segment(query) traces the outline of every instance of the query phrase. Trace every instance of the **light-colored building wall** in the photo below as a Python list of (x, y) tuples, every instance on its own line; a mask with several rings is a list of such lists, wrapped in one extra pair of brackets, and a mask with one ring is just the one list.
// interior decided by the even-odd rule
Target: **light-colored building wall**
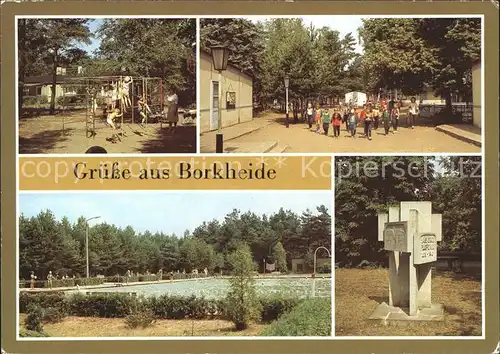
[(420, 98), (422, 102), (422, 104), (445, 104), (445, 100), (443, 100), (440, 96), (435, 94), (435, 91), (431, 88), (426, 88), (424, 92), (420, 95)]
[[(228, 69), (221, 74), (222, 81), (219, 85), (219, 95), (222, 95), (222, 104), (221, 108), (222, 126), (225, 127), (252, 120), (253, 116), (253, 101), (252, 97), (253, 93), (253, 81), (251, 77), (229, 65)], [(217, 129), (217, 123), (212, 118), (213, 104), (212, 81), (219, 81), (219, 73), (213, 69), (212, 60), (211, 56), (201, 52), (200, 69), (200, 129), (201, 133)], [(228, 91), (236, 92), (236, 104), (234, 109), (228, 109), (226, 106), (226, 95)]]
[(473, 101), (473, 124), (480, 128), (481, 126), (481, 94), (482, 96), (481, 87), (481, 62), (479, 61), (473, 65), (472, 70), (472, 79)]
[[(42, 88), (41, 93), (42, 91), (42, 96), (47, 96), (49, 103), (51, 100), (51, 85), (43, 85)], [(62, 86), (58, 84), (56, 86), (56, 93), (55, 97), (56, 99), (64, 95), (64, 91)]]

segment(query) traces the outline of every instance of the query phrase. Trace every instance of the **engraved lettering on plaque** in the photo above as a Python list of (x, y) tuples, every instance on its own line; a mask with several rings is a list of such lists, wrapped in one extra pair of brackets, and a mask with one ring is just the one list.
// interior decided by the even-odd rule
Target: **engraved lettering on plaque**
[(421, 264), (433, 262), (437, 260), (437, 239), (435, 234), (426, 233), (422, 234), (415, 238), (414, 245), (414, 252), (415, 256), (414, 260), (414, 264)]

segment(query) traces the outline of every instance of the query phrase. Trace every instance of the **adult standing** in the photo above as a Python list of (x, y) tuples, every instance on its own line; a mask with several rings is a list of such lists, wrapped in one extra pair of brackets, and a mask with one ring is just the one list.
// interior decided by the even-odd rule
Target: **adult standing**
[(314, 110), (311, 102), (309, 102), (308, 105), (306, 113), (308, 122), (309, 129), (313, 128), (312, 127), (313, 117)]
[(157, 279), (159, 283), (162, 279), (163, 277), (163, 270), (160, 268), (158, 272), (158, 279)]
[(171, 87), (169, 91), (169, 95), (167, 97), (168, 108), (167, 112), (167, 116), (166, 118), (169, 125), (169, 131), (175, 132), (176, 127), (178, 122), (178, 98), (175, 87)]
[(130, 280), (131, 276), (131, 271), (129, 270), (127, 270), (126, 275), (126, 284), (128, 284)]
[(419, 106), (417, 102), (415, 97), (411, 97), (410, 104), (408, 109), (407, 118), (407, 127), (411, 126), (412, 129), (414, 129), (415, 119), (419, 112)]
[(30, 288), (33, 289), (35, 288), (35, 284), (36, 276), (34, 273), (34, 271), (31, 271), (30, 278), (31, 278), (30, 283)]
[(47, 277), (48, 286), (51, 290), (53, 286), (53, 282), (54, 276), (52, 275), (52, 271), (49, 271), (49, 273)]

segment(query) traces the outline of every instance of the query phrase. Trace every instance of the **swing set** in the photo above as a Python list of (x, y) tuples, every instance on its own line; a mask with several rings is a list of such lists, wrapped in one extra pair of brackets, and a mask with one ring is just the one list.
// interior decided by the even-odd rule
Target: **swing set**
[[(72, 121), (68, 120), (69, 112), (75, 109), (85, 109), (85, 133), (87, 138), (95, 138), (97, 131), (96, 123), (106, 122), (108, 115), (116, 109), (120, 110), (115, 117), (120, 118), (119, 129), (121, 130), (125, 123), (143, 123), (147, 126), (148, 118), (153, 121), (161, 119), (164, 106), (164, 98), (163, 79), (154, 77), (135, 77), (122, 75), (122, 76), (80, 77), (68, 78), (63, 85), (64, 96), (62, 100), (63, 112), (62, 116), (63, 126), (63, 134), (66, 135), (66, 128)], [(141, 103), (146, 103), (150, 110), (143, 110)], [(121, 140), (115, 132), (112, 139)], [(145, 116), (141, 118), (141, 112), (144, 112)]]

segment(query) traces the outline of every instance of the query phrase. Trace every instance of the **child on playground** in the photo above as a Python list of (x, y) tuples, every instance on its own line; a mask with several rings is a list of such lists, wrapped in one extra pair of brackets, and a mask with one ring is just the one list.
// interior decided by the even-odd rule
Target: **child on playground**
[(390, 113), (392, 122), (393, 129), (393, 133), (396, 133), (397, 131), (399, 120), (400, 112), (398, 103), (394, 103)]
[(142, 118), (141, 125), (145, 125), (143, 124), (147, 121), (147, 117), (148, 113), (151, 114), (152, 112), (148, 105), (147, 104), (145, 97), (138, 97), (138, 101), (139, 113)]
[(112, 127), (113, 131), (113, 136), (112, 134), (111, 140), (112, 142), (116, 142), (116, 140), (120, 140), (120, 138), (116, 132), (117, 129), (115, 123), (116, 119), (117, 119), (123, 116), (123, 115), (118, 108), (115, 108), (112, 112), (108, 114), (107, 119), (107, 124), (108, 124)]
[(334, 136), (336, 138), (340, 137), (340, 127), (342, 123), (342, 117), (338, 110), (335, 110), (334, 115), (333, 113), (332, 121)]
[(322, 119), (324, 135), (328, 136), (329, 125), (331, 124), (330, 113), (328, 109), (324, 109), (322, 112)]
[(386, 106), (382, 106), (382, 108), (381, 117), (384, 128), (385, 134), (387, 136), (389, 132), (390, 128), (390, 124), (391, 120), (390, 117), (390, 113), (387, 108)]
[(355, 138), (356, 132), (356, 127), (358, 122), (358, 118), (357, 111), (355, 108), (352, 108), (350, 114), (348, 118), (348, 123), (350, 135)]
[(119, 108), (115, 108), (113, 111), (108, 114), (107, 119), (107, 124), (111, 126), (114, 129), (112, 130), (116, 130), (115, 121), (117, 119), (121, 117), (122, 117), (123, 114), (121, 113)]
[(321, 121), (322, 111), (320, 108), (319, 104), (317, 104), (315, 112), (315, 118), (316, 128), (315, 133), (318, 134), (319, 134), (320, 130), (320, 125)]

